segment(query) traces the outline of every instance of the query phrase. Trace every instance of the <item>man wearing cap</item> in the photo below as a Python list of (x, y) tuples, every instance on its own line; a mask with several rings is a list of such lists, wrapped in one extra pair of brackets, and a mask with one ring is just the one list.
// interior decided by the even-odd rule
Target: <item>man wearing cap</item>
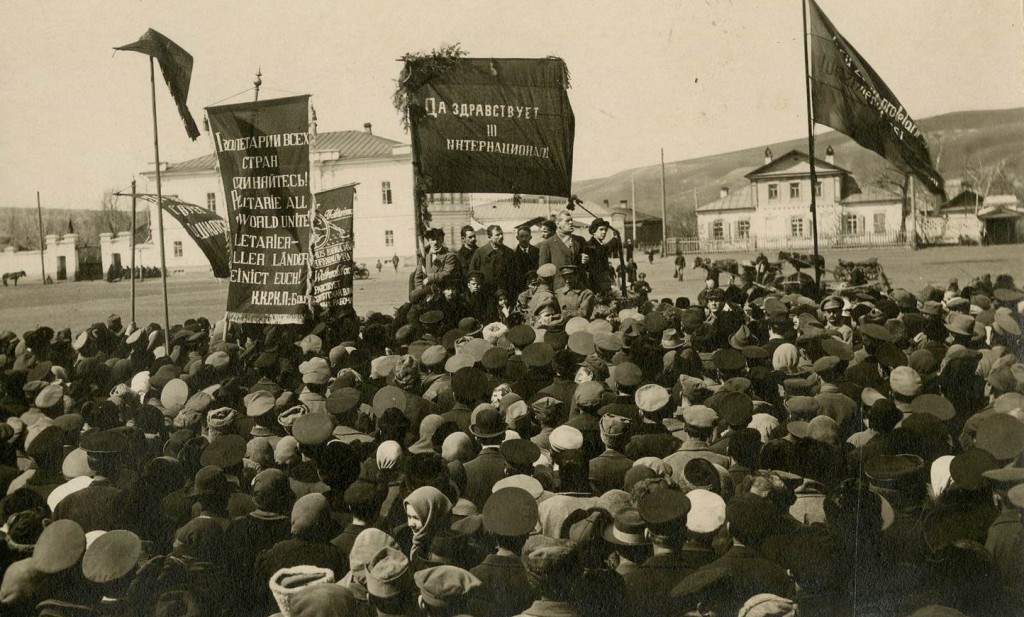
[(600, 434), (600, 439), (605, 448), (601, 454), (591, 459), (589, 465), (589, 478), (595, 494), (602, 494), (609, 490), (622, 488), (626, 473), (633, 465), (634, 461), (623, 454), (631, 436), (629, 429), (631, 422), (626, 418), (614, 415), (608, 414), (600, 418), (599, 422)]
[(589, 261), (583, 269), (583, 273), (590, 288), (599, 293), (607, 293), (612, 289), (614, 282), (614, 271), (610, 263), (610, 257), (619, 251), (619, 240), (617, 232), (612, 232), (613, 236), (609, 239), (610, 224), (605, 219), (598, 217), (591, 222), (588, 229), (591, 236), (586, 242), (584, 249), (589, 256)]
[(588, 460), (598, 456), (603, 449), (600, 428), (600, 421), (598, 409), (602, 407), (604, 390), (602, 382), (591, 381), (580, 384), (575, 393), (576, 408), (580, 413), (568, 421), (566, 425), (578, 429), (583, 435), (584, 440), (582, 449)]
[(686, 519), (691, 507), (690, 501), (680, 489), (673, 487), (660, 487), (643, 496), (637, 504), (637, 509), (646, 526), (646, 537), (652, 544), (652, 555), (635, 571), (624, 578), (634, 616), (649, 615), (665, 616), (682, 614), (670, 598), (671, 590), (682, 580), (710, 561), (706, 554), (683, 550), (687, 539)]
[(88, 453), (88, 465), (95, 473), (92, 483), (87, 487), (64, 498), (57, 507), (54, 513), (54, 519), (69, 519), (75, 521), (86, 531), (114, 529), (125, 514), (121, 501), (122, 491), (113, 484), (112, 480), (118, 473), (120, 454), (128, 448), (128, 442), (123, 434), (113, 430), (89, 432), (81, 437), (80, 447)]
[(447, 565), (441, 565), (418, 571), (414, 575), (415, 584), (419, 590), (418, 605), (426, 617), (454, 617), (465, 614), (474, 595), (480, 589), (481, 581), (469, 572), (458, 567)]
[(526, 569), (519, 556), (527, 539), (537, 525), (538, 511), (536, 500), (526, 490), (516, 487), (498, 489), (488, 498), (483, 510), (483, 523), (486, 530), (494, 539), (497, 551), (486, 556), (483, 562), (469, 571), (482, 582), (479, 599), (474, 602), (474, 614), (489, 615), (496, 617), (511, 617), (527, 609), (536, 598), (530, 586)]
[(463, 497), (473, 502), (479, 510), (483, 509), (495, 483), (505, 476), (506, 461), (500, 452), (500, 447), (505, 437), (506, 425), (500, 411), (489, 405), (483, 405), (474, 413), (475, 421), (468, 429), (475, 438), (481, 449), (478, 455), (472, 460), (465, 463), (466, 485)]
[(824, 330), (830, 335), (848, 344), (853, 343), (853, 328), (849, 326), (843, 316), (843, 312), (845, 304), (841, 297), (833, 296), (829, 296), (822, 301), (820, 305), (821, 311), (825, 318)]
[(815, 359), (812, 370), (820, 379), (819, 392), (813, 396), (819, 405), (819, 415), (825, 415), (836, 421), (840, 428), (840, 438), (844, 441), (855, 432), (861, 428), (862, 422), (859, 417), (859, 405), (842, 391), (838, 384), (842, 382), (845, 364), (839, 357), (828, 355)]
[(482, 272), (488, 291), (492, 293), (499, 289), (511, 293), (515, 288), (515, 262), (514, 251), (504, 244), (503, 230), (500, 225), (493, 224), (487, 227), (488, 242), (476, 249), (469, 262), (469, 271), (477, 271)]
[(718, 416), (714, 410), (704, 405), (692, 405), (683, 410), (682, 416), (685, 426), (686, 439), (679, 447), (676, 452), (665, 458), (665, 462), (673, 469), (673, 478), (684, 478), (683, 471), (687, 463), (694, 459), (701, 458), (728, 469), (732, 460), (727, 456), (715, 453), (711, 449), (709, 444), (718, 422)]
[(573, 265), (565, 265), (558, 270), (565, 284), (557, 288), (555, 294), (564, 319), (568, 319), (572, 317), (581, 316), (587, 319), (591, 317), (595, 302), (594, 292), (589, 289), (584, 288), (578, 267)]
[(589, 256), (586, 252), (584, 239), (573, 234), (573, 222), (572, 213), (567, 210), (562, 210), (556, 216), (556, 233), (539, 244), (539, 261), (541, 265), (552, 263), (556, 269), (555, 279), (553, 287), (557, 289), (566, 285), (563, 276), (557, 269), (567, 265), (586, 266), (589, 262)]
[(522, 550), (522, 561), (527, 571), (531, 587), (537, 598), (528, 608), (521, 613), (521, 617), (579, 617), (580, 615), (569, 602), (574, 600), (573, 593), (577, 583), (584, 573), (582, 556), (578, 547), (575, 543), (566, 540), (556, 539), (541, 535), (534, 535), (527, 540)]
[[(458, 278), (461, 272), (457, 256), (444, 246), (445, 235), (443, 230), (438, 228), (428, 229), (424, 235), (427, 250), (423, 257), (423, 266), (418, 266), (413, 274), (413, 285), (410, 291), (410, 301), (415, 302), (428, 299), (432, 296), (440, 294), (441, 290), (452, 277)], [(473, 234), (474, 244), (475, 251), (475, 234)]]

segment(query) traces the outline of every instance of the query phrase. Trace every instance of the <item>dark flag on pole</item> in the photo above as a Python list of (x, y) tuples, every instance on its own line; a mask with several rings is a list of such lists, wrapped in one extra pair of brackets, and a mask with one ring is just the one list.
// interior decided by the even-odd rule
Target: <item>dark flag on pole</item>
[[(161, 198), (163, 209), (174, 217), (209, 260), (214, 276), (218, 278), (230, 278), (230, 265), (228, 245), (228, 226), (225, 220), (214, 212), (196, 205), (172, 197), (164, 196)], [(139, 198), (154, 204), (157, 200), (155, 195), (140, 195)]]
[(905, 172), (913, 173), (930, 192), (944, 194), (944, 181), (933, 165), (926, 141), (918, 125), (880, 77), (857, 51), (836, 29), (813, 0), (809, 0), (809, 29), (811, 53), (810, 73), (814, 122), (834, 128), (854, 139), (858, 144), (877, 153)]
[(187, 134), (194, 141), (199, 137), (200, 132), (187, 106), (187, 99), (189, 91), (193, 60), (191, 55), (171, 40), (153, 29), (148, 29), (138, 41), (115, 48), (115, 50), (134, 51), (154, 57), (158, 60), (162, 74), (184, 122)]

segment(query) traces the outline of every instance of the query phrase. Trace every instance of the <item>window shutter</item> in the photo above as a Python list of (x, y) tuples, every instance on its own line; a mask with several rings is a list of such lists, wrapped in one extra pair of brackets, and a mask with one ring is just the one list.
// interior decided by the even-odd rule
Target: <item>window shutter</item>
[(865, 216), (859, 214), (858, 219), (858, 234), (862, 235), (866, 235), (867, 231)]

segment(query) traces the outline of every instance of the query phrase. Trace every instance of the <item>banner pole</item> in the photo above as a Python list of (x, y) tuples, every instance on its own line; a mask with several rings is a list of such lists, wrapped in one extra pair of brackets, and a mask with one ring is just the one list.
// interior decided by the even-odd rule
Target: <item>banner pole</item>
[(154, 144), (156, 179), (158, 236), (159, 240), (162, 288), (164, 309), (165, 353), (170, 357), (170, 350), (166, 347), (170, 344), (169, 311), (167, 284), (167, 274), (165, 250), (165, 243), (162, 207), (162, 191), (157, 116), (157, 112), (155, 92), (155, 79), (154, 58), (150, 56), (151, 95), (154, 135)]
[(811, 201), (810, 206), (813, 242), (813, 264), (816, 293), (820, 293), (820, 281), (821, 277), (817, 216), (817, 204), (816, 199), (817, 179), (815, 163), (814, 134), (814, 120), (811, 93), (812, 86), (809, 59), (809, 36), (807, 12), (808, 8), (806, 0), (802, 1), (803, 32), (803, 43), (805, 70), (806, 98), (808, 125), (808, 141), (810, 176), (810, 193)]
[(911, 248), (916, 251), (918, 248), (917, 225), (916, 190), (914, 175), (908, 173), (909, 204), (911, 224)]
[(427, 231), (423, 228), (419, 199), (420, 194), (418, 189), (419, 179), (419, 169), (418, 148), (416, 143), (415, 132), (408, 110), (406, 112), (407, 124), (409, 128), (412, 175), (412, 188), (414, 215), (414, 237), (417, 266), (422, 256), (421, 247), (421, 236)]
[[(667, 247), (667, 221), (666, 188), (665, 172), (664, 153), (664, 149), (661, 147), (661, 199), (662, 221), (662, 238), (661, 253), (664, 257)], [(634, 238), (634, 245), (636, 249), (637, 242)]]
[(135, 275), (136, 261), (136, 230), (137, 216), (136, 201), (137, 197), (136, 190), (136, 180), (134, 178), (131, 184), (132, 191), (131, 210), (131, 258), (130, 262), (131, 266), (131, 322), (135, 324), (136, 318), (136, 279)]
[(45, 240), (43, 232), (43, 225), (41, 207), (41, 201), (40, 192), (37, 190), (37, 209), (39, 233), (40, 251), (41, 275), (41, 281), (44, 286), (46, 283), (45, 258)]

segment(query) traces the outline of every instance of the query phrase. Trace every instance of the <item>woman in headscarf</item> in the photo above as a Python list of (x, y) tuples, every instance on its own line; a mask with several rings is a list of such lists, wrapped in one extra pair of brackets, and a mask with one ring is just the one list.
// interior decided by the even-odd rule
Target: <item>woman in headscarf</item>
[(415, 571), (428, 562), (431, 541), (437, 534), (450, 528), (450, 518), (452, 505), (449, 499), (435, 487), (425, 486), (414, 490), (404, 501), (408, 527), (412, 533), (412, 546), (410, 552), (410, 563)]

